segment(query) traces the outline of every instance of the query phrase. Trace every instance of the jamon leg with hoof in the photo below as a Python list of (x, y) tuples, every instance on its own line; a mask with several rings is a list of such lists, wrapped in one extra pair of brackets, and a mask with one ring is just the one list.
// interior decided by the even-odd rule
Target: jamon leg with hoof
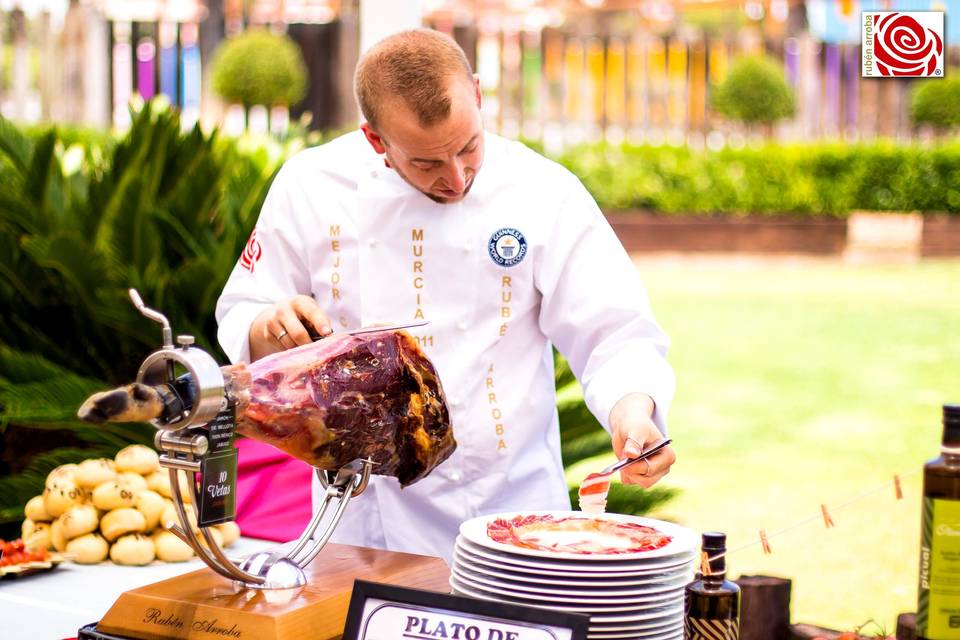
[[(227, 393), (236, 403), (237, 432), (274, 446), (318, 468), (334, 470), (357, 458), (370, 457), (376, 464), (374, 474), (396, 476), (404, 487), (424, 477), (452, 453), (456, 447), (444, 394), (435, 369), (412, 337), (404, 331), (386, 331), (356, 335), (334, 335), (318, 342), (268, 356), (253, 363), (222, 367)], [(124, 421), (144, 421), (161, 418), (173, 403), (190, 401), (168, 385), (159, 387), (135, 384), (90, 396), (77, 414), (89, 422)]]

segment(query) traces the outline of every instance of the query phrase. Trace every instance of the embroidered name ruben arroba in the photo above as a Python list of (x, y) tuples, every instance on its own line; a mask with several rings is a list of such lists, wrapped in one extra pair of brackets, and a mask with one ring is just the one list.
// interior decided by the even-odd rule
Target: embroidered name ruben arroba
[(490, 257), (498, 266), (511, 267), (522, 261), (527, 252), (527, 243), (522, 233), (514, 228), (502, 228), (494, 233), (489, 240), (488, 249)]

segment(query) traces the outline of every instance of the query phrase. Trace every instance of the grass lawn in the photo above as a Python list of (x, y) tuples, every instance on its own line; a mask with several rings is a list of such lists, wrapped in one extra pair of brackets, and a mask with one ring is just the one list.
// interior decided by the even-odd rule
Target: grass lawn
[[(793, 620), (847, 630), (872, 619), (892, 633), (897, 613), (915, 610), (922, 464), (938, 453), (941, 403), (960, 402), (960, 261), (931, 261), (909, 266), (853, 266), (826, 260), (765, 261), (681, 258), (637, 260), (659, 320), (673, 340), (670, 358), (678, 376), (678, 389), (669, 422), (679, 459), (664, 483), (682, 492), (655, 515), (701, 530), (717, 529), (728, 533), (730, 574), (777, 574), (793, 579)], [(773, 555), (763, 555), (757, 531), (776, 532), (806, 520), (810, 521), (770, 540)], [(827, 503), (837, 527), (827, 529), (820, 518), (820, 503)], [(892, 475), (902, 475), (905, 500), (895, 500)], [(585, 475), (587, 464), (570, 470), (571, 480)]]

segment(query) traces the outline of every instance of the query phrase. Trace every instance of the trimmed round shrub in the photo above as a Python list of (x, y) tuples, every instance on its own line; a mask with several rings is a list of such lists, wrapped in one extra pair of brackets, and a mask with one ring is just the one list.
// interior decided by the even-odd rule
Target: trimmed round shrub
[(928, 80), (917, 84), (913, 92), (911, 104), (911, 117), (914, 124), (928, 124), (939, 130), (947, 130), (960, 126), (960, 78), (949, 78)]
[(307, 83), (306, 67), (299, 46), (287, 36), (270, 33), (259, 29), (254, 29), (228, 39), (218, 47), (214, 57), (212, 72), (214, 91), (228, 102), (243, 104), (246, 108), (253, 105), (292, 105), (298, 102), (305, 96)]
[(765, 57), (745, 57), (737, 60), (733, 63), (727, 77), (718, 85), (714, 87), (712, 94), (712, 106), (726, 118), (749, 124), (769, 124), (786, 117), (793, 115), (795, 107), (793, 94), (785, 79), (783, 69), (777, 62)]

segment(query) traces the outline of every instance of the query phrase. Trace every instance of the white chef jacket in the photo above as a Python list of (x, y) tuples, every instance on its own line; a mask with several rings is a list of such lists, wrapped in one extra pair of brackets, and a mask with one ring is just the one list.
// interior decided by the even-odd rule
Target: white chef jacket
[(674, 388), (673, 371), (665, 359), (668, 340), (655, 321), (637, 271), (588, 192), (573, 174), (520, 144), (486, 132), (484, 164), (462, 202), (438, 205), (410, 186), (376, 154), (358, 130), (294, 156), (280, 170), (266, 198), (253, 238), (228, 280), (216, 309), (221, 345), (233, 362), (249, 359), (248, 330), (255, 317), (266, 306), (297, 294), (312, 294), (338, 330), (376, 324), (429, 320), (429, 325), (410, 330), (435, 365), (447, 397), (458, 449), (426, 478), (402, 490), (395, 478), (378, 477), (349, 505), (333, 539), (346, 543), (450, 558), (461, 521), (496, 512), (570, 508), (561, 459), (551, 342), (565, 355), (583, 387), (586, 404), (606, 429), (613, 404), (630, 392), (643, 392), (655, 399), (655, 422), (663, 432)]

